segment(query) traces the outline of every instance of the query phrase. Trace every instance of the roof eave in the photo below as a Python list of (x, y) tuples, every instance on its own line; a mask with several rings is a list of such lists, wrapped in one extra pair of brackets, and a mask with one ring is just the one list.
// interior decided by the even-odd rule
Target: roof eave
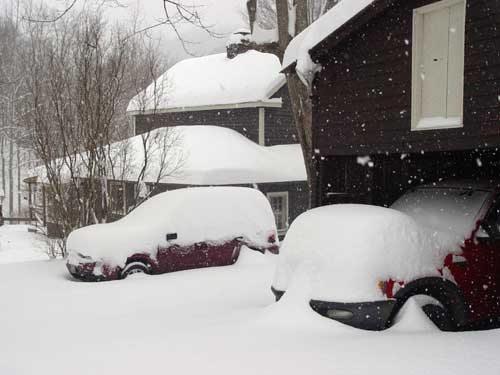
[(127, 115), (132, 116), (157, 114), (168, 113), (191, 112), (205, 111), (212, 110), (226, 110), (233, 109), (254, 108), (258, 108), (262, 107), (267, 108), (282, 108), (282, 102), (281, 98), (274, 98), (272, 99), (266, 99), (258, 101), (250, 102), (238, 103), (230, 104), (208, 105), (203, 106), (183, 107), (167, 108), (163, 108), (140, 110), (135, 110), (127, 111)]

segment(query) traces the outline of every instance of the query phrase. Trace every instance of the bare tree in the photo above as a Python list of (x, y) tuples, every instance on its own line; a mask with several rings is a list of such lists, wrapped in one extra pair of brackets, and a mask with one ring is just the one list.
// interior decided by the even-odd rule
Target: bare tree
[[(292, 38), (304, 30), (315, 20), (336, 4), (339, 0), (247, 0), (247, 7), (249, 14), (249, 20), (259, 24), (262, 13), (276, 17), (277, 37), (277, 42), (251, 46), (254, 48), (276, 54), (282, 60), (286, 49)], [(316, 201), (314, 154), (312, 146), (312, 107), (310, 87), (296, 72), (287, 72), (287, 82), (292, 104), (293, 115), (306, 165), (307, 174), (310, 190), (310, 204)]]
[[(77, 13), (69, 12), (55, 22), (27, 22), (25, 32), (29, 40), (29, 46), (25, 51), (23, 64), (28, 69), (26, 83), (29, 94), (24, 103), (26, 110), (25, 123), (31, 137), (33, 149), (43, 165), (43, 178), (48, 184), (51, 203), (51, 219), (58, 224), (65, 238), (73, 228), (106, 221), (110, 219), (112, 198), (108, 192), (109, 179), (124, 179), (128, 159), (132, 163), (137, 155), (137, 146), (130, 156), (124, 148), (125, 142), (115, 142), (130, 134), (128, 122), (124, 116), (128, 101), (157, 76), (164, 67), (151, 46), (137, 38), (130, 38), (131, 30), (116, 26), (111, 29), (98, 13), (88, 11)], [(153, 135), (145, 134), (142, 142), (144, 158), (137, 179), (142, 180), (149, 168), (151, 155), (155, 153), (155, 163), (163, 167), (155, 169), (158, 181), (175, 168), (168, 168), (169, 149), (173, 147), (174, 140), (167, 131)]]
[(19, 2), (12, 2), (12, 6), (5, 13), (0, 15), (0, 147), (1, 169), (2, 189), (7, 192), (8, 212), (11, 217), (16, 213), (21, 213), (21, 175), (22, 161), (26, 155), (24, 150), (26, 134), (20, 124), (22, 120), (21, 108), (19, 104), (25, 94), (24, 78), (24, 71), (19, 61), (19, 52), (24, 46), (25, 42), (19, 29), (19, 18), (18, 14)]

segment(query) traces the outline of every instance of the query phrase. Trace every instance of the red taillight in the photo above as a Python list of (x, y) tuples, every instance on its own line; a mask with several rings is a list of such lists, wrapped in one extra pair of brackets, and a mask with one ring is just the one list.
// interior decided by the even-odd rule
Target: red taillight
[(276, 234), (275, 233), (271, 234), (268, 238), (268, 242), (270, 243), (274, 243), (272, 244), (276, 243)]

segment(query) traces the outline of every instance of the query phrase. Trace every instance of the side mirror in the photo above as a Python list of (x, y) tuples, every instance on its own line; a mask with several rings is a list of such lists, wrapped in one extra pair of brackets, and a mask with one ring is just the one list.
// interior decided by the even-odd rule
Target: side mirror
[(497, 225), (498, 224), (494, 223), (482, 222), (476, 234), (476, 241), (484, 243), (496, 242), (500, 240), (500, 227), (499, 229)]
[(168, 233), (166, 236), (166, 240), (168, 241), (172, 241), (177, 239), (178, 238), (178, 234), (176, 233)]
[(489, 240), (491, 238), (486, 229), (485, 229), (483, 224), (482, 223), (476, 234), (476, 240), (479, 242), (485, 242)]

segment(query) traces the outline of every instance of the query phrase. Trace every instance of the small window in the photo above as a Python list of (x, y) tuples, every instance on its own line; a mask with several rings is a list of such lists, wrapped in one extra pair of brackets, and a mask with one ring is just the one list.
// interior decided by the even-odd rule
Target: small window
[(415, 9), (413, 19), (412, 104), (412, 130), (426, 130), (463, 127), (463, 102), (464, 68), (465, 20), (466, 0), (444, 0), (421, 8)]
[(272, 193), (268, 193), (267, 195), (275, 217), (277, 227), (279, 234), (286, 232), (288, 228), (288, 192), (274, 192)]
[(126, 212), (125, 183), (117, 181), (109, 182), (109, 189), (108, 193), (110, 198), (110, 212), (119, 215), (124, 215)]

